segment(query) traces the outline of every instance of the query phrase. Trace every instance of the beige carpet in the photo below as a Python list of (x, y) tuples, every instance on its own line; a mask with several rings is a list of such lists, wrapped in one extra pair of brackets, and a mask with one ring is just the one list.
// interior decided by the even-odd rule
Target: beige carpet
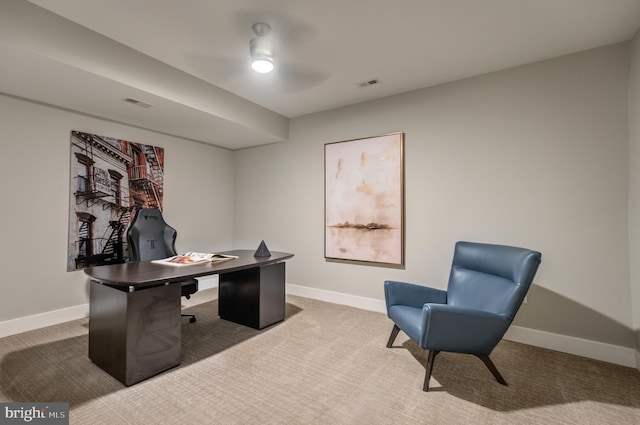
[(393, 349), (385, 347), (392, 325), (385, 315), (293, 296), (287, 296), (287, 320), (261, 332), (218, 319), (214, 290), (200, 292), (188, 310), (198, 315), (198, 322), (192, 325), (185, 319), (182, 330), (182, 365), (128, 389), (94, 365), (87, 357), (87, 318), (0, 339), (0, 397), (1, 401), (70, 402), (70, 424), (449, 424), (640, 424), (640, 376), (633, 369), (507, 341), (502, 341), (491, 356), (510, 386), (505, 387), (497, 383), (481, 361), (472, 356), (441, 353), (436, 360), (429, 394), (422, 391), (426, 355), (401, 332)]

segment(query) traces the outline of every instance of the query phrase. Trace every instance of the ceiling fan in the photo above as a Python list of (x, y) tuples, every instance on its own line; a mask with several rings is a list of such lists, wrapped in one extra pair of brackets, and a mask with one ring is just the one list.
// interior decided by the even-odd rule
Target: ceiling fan
[[(248, 46), (248, 50), (241, 50), (234, 53), (233, 57), (191, 56), (187, 58), (195, 74), (204, 79), (223, 88), (227, 85), (241, 84), (246, 85), (258, 85), (260, 89), (269, 90), (290, 94), (306, 90), (316, 86), (327, 80), (331, 74), (312, 65), (292, 60), (296, 47), (309, 40), (314, 32), (311, 26), (298, 23), (291, 19), (282, 16), (258, 19), (253, 15), (253, 24), (246, 15), (236, 22), (245, 28), (250, 27), (252, 32), (249, 38), (246, 32), (239, 32), (231, 35), (235, 40), (234, 44), (238, 46)], [(240, 36), (245, 40), (237, 40)]]
[(271, 28), (268, 24), (260, 22), (252, 25), (252, 29), (255, 35), (255, 37), (251, 39), (250, 44), (251, 67), (258, 73), (267, 73), (272, 71), (274, 67), (274, 55), (275, 53), (273, 40), (270, 37)]

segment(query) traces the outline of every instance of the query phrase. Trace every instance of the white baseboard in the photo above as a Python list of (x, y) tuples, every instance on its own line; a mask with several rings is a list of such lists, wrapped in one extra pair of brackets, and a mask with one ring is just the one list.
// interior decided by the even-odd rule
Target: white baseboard
[[(0, 323), (0, 338), (45, 327), (50, 326), (69, 321), (85, 318), (89, 316), (89, 303), (81, 305), (75, 306), (53, 311), (27, 316), (6, 321)], [(218, 276), (206, 277), (198, 278), (199, 290), (214, 288), (218, 286)]]
[(219, 280), (218, 279), (218, 275), (213, 275), (215, 276), (209, 276), (199, 277), (197, 278), (198, 282), (198, 290), (203, 290), (218, 287)]
[(3, 337), (29, 331), (70, 321), (88, 317), (89, 313), (89, 304), (85, 304), (43, 313), (42, 313), (0, 322), (0, 337)]
[(289, 294), (328, 302), (338, 304), (346, 305), (357, 308), (379, 312), (386, 313), (386, 306), (384, 301), (341, 293), (296, 285), (288, 284), (286, 286), (286, 292)]
[(628, 347), (619, 346), (600, 342), (527, 328), (516, 326), (511, 326), (507, 332), (504, 338), (513, 341), (550, 349), (576, 355), (617, 364), (629, 367), (636, 368), (635, 349)]
[[(594, 341), (515, 326), (511, 326), (504, 338), (513, 341), (577, 355), (621, 365), (640, 369), (640, 353), (633, 348), (625, 347)], [(287, 284), (287, 293), (304, 297), (373, 311), (386, 313), (386, 307), (384, 301), (302, 286)]]
[[(504, 338), (509, 340), (613, 363), (634, 368), (640, 370), (640, 352), (632, 348), (620, 346), (516, 326), (511, 326)], [(0, 322), (0, 338), (69, 321), (89, 317), (89, 304), (84, 304), (67, 308)], [(286, 284), (286, 290), (288, 294), (384, 313), (386, 309), (384, 301), (341, 293), (291, 284)], [(214, 277), (199, 279), (199, 289), (204, 290), (218, 286), (218, 278)]]

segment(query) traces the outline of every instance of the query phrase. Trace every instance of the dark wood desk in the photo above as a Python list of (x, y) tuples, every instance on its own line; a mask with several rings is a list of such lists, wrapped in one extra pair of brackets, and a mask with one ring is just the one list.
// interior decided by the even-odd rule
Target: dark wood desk
[(180, 312), (180, 281), (190, 278), (219, 274), (219, 313), (221, 318), (258, 329), (263, 328), (284, 320), (285, 310), (285, 260), (292, 258), (293, 254), (272, 251), (270, 257), (253, 257), (253, 250), (236, 250), (223, 253), (237, 255), (238, 259), (217, 263), (210, 263), (179, 267), (174, 267), (147, 262), (129, 263), (84, 268), (85, 273), (91, 278), (90, 291), (89, 354), (92, 361), (124, 384), (129, 386), (180, 364), (181, 327)]

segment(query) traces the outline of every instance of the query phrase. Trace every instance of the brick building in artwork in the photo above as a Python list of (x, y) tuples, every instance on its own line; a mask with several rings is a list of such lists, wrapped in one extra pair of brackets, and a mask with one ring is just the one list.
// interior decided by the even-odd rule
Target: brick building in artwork
[(162, 209), (163, 191), (164, 149), (151, 146), (75, 131), (71, 132), (71, 170), (70, 195), (69, 240), (67, 270), (73, 270), (93, 265), (123, 263), (128, 257), (126, 238), (126, 230), (137, 209), (142, 208), (155, 208)]

